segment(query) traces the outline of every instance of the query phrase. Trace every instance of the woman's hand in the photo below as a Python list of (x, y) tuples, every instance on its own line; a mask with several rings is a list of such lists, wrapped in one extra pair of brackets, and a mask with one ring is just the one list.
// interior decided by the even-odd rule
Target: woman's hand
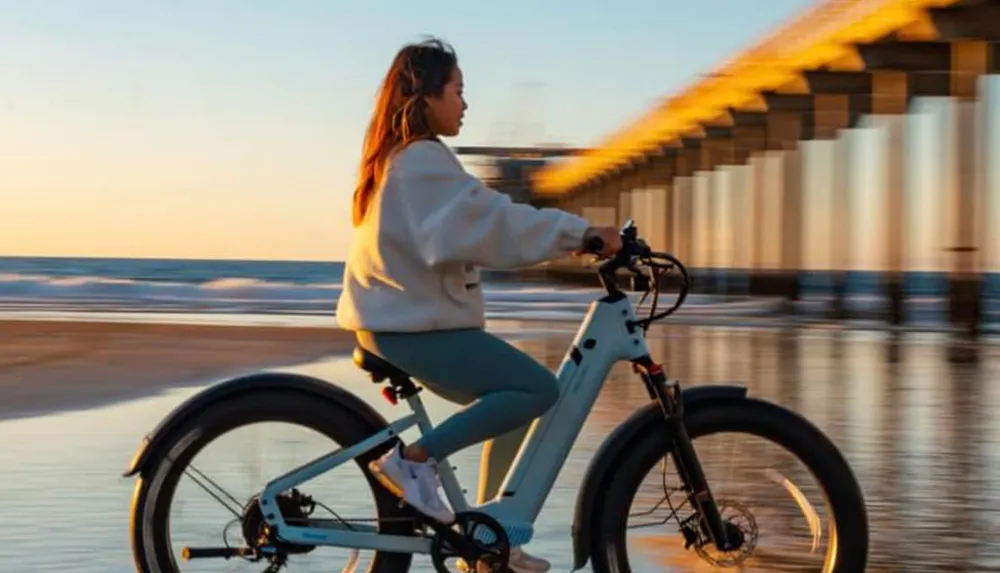
[[(621, 237), (617, 228), (608, 226), (592, 227), (587, 230), (584, 236), (584, 244), (582, 248), (575, 253), (578, 255), (592, 253), (604, 258), (609, 258), (614, 256), (622, 247)], [(592, 250), (587, 246), (592, 238), (598, 238), (602, 241), (600, 250)]]

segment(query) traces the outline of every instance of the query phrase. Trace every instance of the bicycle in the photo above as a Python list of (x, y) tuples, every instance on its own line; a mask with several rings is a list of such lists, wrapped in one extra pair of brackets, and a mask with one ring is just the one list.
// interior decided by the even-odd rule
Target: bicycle
[[(327, 545), (375, 551), (369, 571), (399, 573), (409, 569), (413, 554), (429, 554), (437, 571), (447, 572), (446, 561), (461, 557), (476, 571), (504, 571), (510, 548), (531, 541), (534, 523), (611, 368), (617, 361), (629, 361), (643, 382), (651, 399), (608, 435), (590, 463), (577, 497), (572, 530), (574, 570), (592, 561), (594, 572), (630, 571), (624, 536), (629, 507), (643, 476), (669, 454), (693, 514), (682, 520), (677, 507), (671, 512), (686, 546), (708, 561), (711, 549), (730, 556), (729, 563), (739, 563), (753, 548), (755, 534), (725, 517), (707, 482), (692, 439), (731, 429), (768, 438), (789, 450), (819, 480), (834, 517), (823, 572), (851, 573), (864, 571), (868, 552), (868, 525), (864, 499), (853, 472), (833, 443), (806, 419), (780, 406), (748, 395), (747, 388), (735, 385), (702, 386), (682, 389), (678, 381), (668, 381), (664, 369), (650, 357), (645, 338), (650, 324), (675, 312), (683, 304), (690, 287), (688, 271), (672, 254), (652, 252), (630, 220), (621, 231), (623, 250), (600, 265), (597, 273), (606, 294), (591, 304), (557, 372), (562, 397), (549, 412), (535, 420), (496, 499), (479, 506), (470, 506), (450, 465), (443, 459), (439, 466), (442, 487), (458, 518), (448, 526), (417, 514), (388, 492), (369, 472), (368, 463), (401, 441), (399, 434), (415, 426), (425, 433), (431, 425), (419, 395), (420, 389), (407, 373), (359, 347), (354, 352), (354, 364), (367, 371), (392, 404), (403, 398), (413, 412), (390, 423), (359, 397), (329, 382), (297, 374), (264, 372), (235, 378), (204, 389), (177, 407), (142, 441), (124, 475), (137, 476), (131, 512), (131, 546), (138, 571), (179, 571), (163, 522), (186, 463), (216, 436), (242, 425), (265, 420), (285, 420), (321, 431), (341, 447), (273, 480), (246, 503), (242, 517), (245, 547), (183, 548), (183, 559), (239, 558), (268, 563), (267, 571), (277, 571), (291, 555)], [(375, 526), (309, 517), (317, 502), (297, 489), (300, 484), (353, 460), (365, 474), (378, 508)], [(621, 269), (632, 274), (633, 290), (645, 292), (637, 307), (652, 293), (649, 315), (640, 320), (618, 282)], [(662, 274), (677, 270), (682, 285), (676, 300), (668, 310), (657, 312)], [(601, 244), (590, 243), (589, 250), (599, 252)]]

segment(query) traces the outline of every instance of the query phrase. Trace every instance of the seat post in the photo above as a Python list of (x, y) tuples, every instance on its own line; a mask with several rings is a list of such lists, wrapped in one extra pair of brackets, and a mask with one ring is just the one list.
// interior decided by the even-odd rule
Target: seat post
[(406, 401), (411, 409), (417, 417), (417, 424), (421, 434), (425, 434), (430, 431), (433, 427), (431, 423), (425, 407), (418, 393), (414, 393), (406, 397)]
[[(455, 468), (446, 460), (438, 460), (438, 472), (440, 481), (446, 496), (454, 511), (459, 512), (464, 512), (470, 509), (469, 503), (455, 473)], [(421, 434), (425, 434), (433, 428), (424, 405), (417, 392), (405, 398), (417, 418), (417, 424)]]

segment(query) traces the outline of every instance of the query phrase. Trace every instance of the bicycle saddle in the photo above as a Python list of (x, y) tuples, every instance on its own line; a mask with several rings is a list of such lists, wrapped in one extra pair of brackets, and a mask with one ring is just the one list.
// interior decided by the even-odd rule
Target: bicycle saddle
[(380, 383), (386, 379), (393, 380), (400, 380), (409, 379), (410, 375), (406, 372), (373, 353), (359, 346), (353, 350), (353, 361), (355, 365), (371, 374), (373, 383)]

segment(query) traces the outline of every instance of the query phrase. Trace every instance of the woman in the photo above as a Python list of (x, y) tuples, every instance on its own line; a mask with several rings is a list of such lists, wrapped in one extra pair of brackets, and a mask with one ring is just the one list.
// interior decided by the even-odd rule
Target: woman
[[(337, 306), (337, 319), (342, 328), (355, 331), (360, 345), (413, 375), (424, 387), (446, 399), (468, 406), (410, 445), (393, 450), (370, 465), (375, 477), (418, 511), (446, 524), (455, 517), (438, 492), (437, 461), (463, 448), (500, 436), (484, 450), (479, 491), (479, 504), (495, 497), (531, 421), (546, 412), (560, 395), (553, 373), (525, 354), (485, 331), (484, 305), (478, 267), (503, 268), (527, 266), (581, 251), (591, 234), (604, 239), (604, 256), (611, 256), (621, 247), (618, 231), (609, 227), (591, 227), (586, 220), (562, 211), (515, 204), (506, 195), (488, 188), (468, 173), (438, 137), (458, 135), (467, 106), (462, 94), (462, 74), (451, 48), (434, 40), (404, 47), (396, 56), (381, 87), (365, 138), (358, 182), (353, 197), (353, 222), (355, 231), (345, 268), (344, 289)], [(515, 570), (546, 570), (548, 563), (514, 549), (510, 565)]]

